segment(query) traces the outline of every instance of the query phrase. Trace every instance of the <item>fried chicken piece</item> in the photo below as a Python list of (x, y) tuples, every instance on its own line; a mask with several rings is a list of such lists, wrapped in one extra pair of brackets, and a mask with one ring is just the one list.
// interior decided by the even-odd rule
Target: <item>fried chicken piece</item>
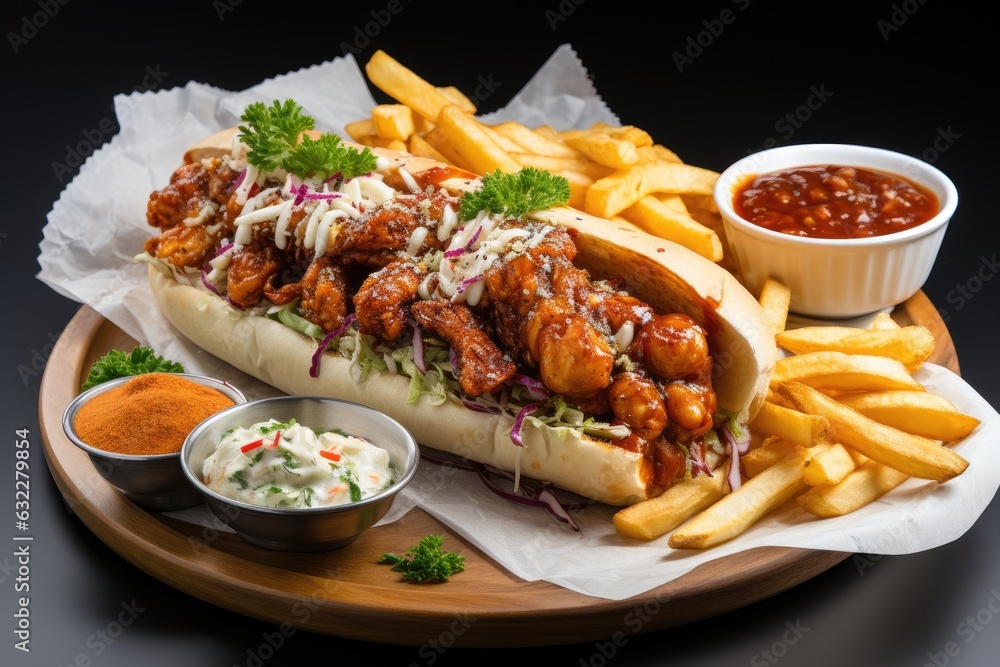
[(697, 322), (688, 316), (679, 314), (653, 315), (639, 328), (629, 349), (630, 355), (649, 366), (654, 375), (663, 380), (672, 380), (682, 378), (699, 372), (710, 358), (706, 332)]
[(633, 371), (618, 374), (612, 381), (609, 392), (610, 403), (614, 415), (626, 424), (642, 438), (651, 440), (659, 436), (667, 425), (668, 418), (667, 407), (663, 397), (654, 382), (642, 373)]
[(197, 218), (207, 204), (214, 204), (213, 210), (227, 204), (237, 173), (229, 168), (228, 162), (216, 158), (206, 161), (207, 167), (201, 162), (187, 164), (174, 171), (166, 188), (152, 192), (147, 202), (147, 221), (151, 226), (166, 229), (182, 223), (187, 218)]
[(522, 338), (523, 347), (540, 370), (540, 378), (547, 388), (557, 393), (572, 395), (576, 393), (584, 395), (608, 387), (614, 362), (614, 352), (608, 340), (587, 317), (575, 311), (567, 299), (560, 297), (551, 297), (541, 301), (524, 328)]
[(264, 295), (265, 286), (270, 277), (280, 271), (284, 264), (280, 251), (273, 245), (261, 239), (235, 249), (227, 271), (227, 290), (230, 301), (239, 308), (244, 309), (258, 303)]
[(362, 330), (386, 342), (394, 341), (401, 335), (410, 317), (410, 306), (418, 297), (418, 289), (424, 277), (418, 266), (406, 260), (398, 260), (369, 275), (364, 281), (353, 298), (356, 316)]
[(322, 256), (312, 261), (299, 283), (302, 297), (300, 304), (305, 318), (321, 326), (327, 332), (333, 331), (341, 327), (348, 313), (349, 280), (344, 268), (331, 262), (330, 257)]
[(162, 233), (145, 241), (144, 248), (150, 255), (166, 261), (178, 268), (191, 268), (198, 269), (215, 256), (217, 239), (205, 226), (188, 226), (183, 223), (164, 230)]
[(349, 257), (350, 261), (375, 266), (385, 266), (387, 257), (408, 249), (415, 230), (421, 227), (428, 228), (423, 240), (423, 250), (440, 247), (444, 244), (439, 241), (433, 228), (440, 216), (444, 206), (452, 198), (445, 192), (439, 190), (429, 195), (423, 192), (389, 201), (365, 213), (359, 218), (348, 218), (327, 249), (327, 254)]
[(492, 392), (515, 375), (517, 368), (504, 354), (484, 330), (476, 315), (466, 304), (429, 301), (419, 301), (410, 308), (413, 316), (421, 326), (450, 343), (458, 362), (457, 374), (460, 386), (465, 394), (474, 397)]

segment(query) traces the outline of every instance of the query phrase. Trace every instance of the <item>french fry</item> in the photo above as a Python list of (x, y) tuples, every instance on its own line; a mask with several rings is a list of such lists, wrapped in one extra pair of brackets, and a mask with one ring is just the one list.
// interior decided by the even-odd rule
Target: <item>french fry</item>
[(658, 162), (651, 162), (634, 165), (627, 169), (623, 169), (597, 181), (588, 192), (586, 204), (586, 212), (599, 217), (608, 217), (618, 214), (646, 195), (657, 192), (678, 193), (712, 194), (719, 174), (710, 170), (685, 164)]
[(914, 372), (934, 351), (936, 344), (933, 334), (925, 327), (918, 325), (879, 330), (864, 329), (853, 327), (825, 325), (803, 327), (779, 333), (775, 338), (779, 346), (795, 354), (825, 350), (839, 351), (849, 354), (866, 354), (883, 356), (901, 361), (909, 372)]
[(520, 145), (526, 151), (541, 156), (577, 159), (581, 157), (578, 151), (545, 134), (513, 121), (507, 121), (492, 125), (496, 133), (500, 134)]
[(749, 424), (750, 428), (765, 435), (777, 437), (783, 440), (806, 447), (811, 447), (824, 439), (829, 431), (830, 425), (828, 419), (819, 415), (809, 414), (773, 403), (765, 401)]
[(436, 127), (424, 135), (425, 141), (446, 158), (444, 162), (458, 167), (471, 170), (462, 155), (460, 155), (441, 128), (436, 126)]
[(684, 246), (714, 262), (720, 261), (723, 257), (724, 252), (721, 240), (715, 232), (652, 195), (647, 195), (621, 212), (623, 216), (650, 234), (669, 240)]
[(770, 276), (766, 278), (759, 297), (759, 302), (774, 330), (776, 335), (785, 331), (790, 304), (791, 292), (789, 287), (780, 281)]
[(430, 122), (435, 123), (440, 112), (446, 106), (453, 105), (452, 101), (431, 84), (381, 50), (377, 50), (365, 65), (365, 71), (371, 83), (395, 100), (409, 107), (415, 112)]
[(791, 381), (799, 382), (824, 391), (866, 391), (900, 389), (923, 391), (923, 386), (911, 376), (902, 363), (897, 360), (869, 354), (849, 354), (837, 351), (816, 351), (792, 355), (777, 360), (770, 384), (772, 390)]
[(874, 461), (868, 461), (861, 464), (838, 483), (824, 486), (815, 486), (796, 498), (797, 503), (806, 511), (818, 517), (829, 518), (846, 515), (864, 507), (891, 491), (908, 479), (907, 475), (893, 468)]
[(590, 126), (587, 130), (567, 130), (560, 133), (564, 139), (581, 136), (583, 134), (589, 134), (600, 133), (612, 138), (628, 142), (637, 147), (645, 147), (654, 145), (652, 138), (646, 131), (634, 126), (629, 125), (623, 126), (613, 126), (609, 124), (601, 122), (596, 122)]
[(637, 151), (640, 163), (651, 162), (660, 162), (681, 163), (683, 162), (675, 152), (665, 146), (657, 144), (646, 146), (637, 146)]
[(930, 439), (917, 436), (873, 420), (815, 389), (799, 382), (788, 382), (779, 386), (777, 390), (799, 410), (826, 417), (830, 422), (829, 438), (855, 450), (869, 458), (889, 466), (907, 475), (919, 478), (945, 482), (962, 473), (969, 465), (968, 461), (955, 452)]
[(408, 147), (410, 153), (417, 156), (432, 159), (442, 163), (449, 163), (449, 160), (420, 134), (414, 134), (409, 138)]
[(352, 140), (359, 143), (359, 137), (377, 135), (378, 133), (374, 122), (371, 118), (367, 118), (345, 124), (345, 131)]
[(471, 99), (455, 86), (436, 86), (436, 90), (451, 103), (461, 108), (466, 113), (473, 115), (477, 113), (477, 106)]
[(412, 110), (407, 106), (400, 104), (379, 104), (372, 109), (371, 115), (377, 135), (385, 138), (405, 141), (414, 133), (415, 129)]
[(947, 399), (935, 393), (900, 390), (852, 394), (837, 397), (841, 403), (880, 423), (917, 435), (936, 440), (951, 442), (963, 439), (979, 426), (980, 420), (973, 416), (962, 413)]
[(893, 320), (890, 314), (886, 312), (879, 312), (874, 317), (870, 327), (873, 330), (891, 330), (900, 328), (899, 324)]
[(391, 139), (375, 135), (366, 135), (355, 138), (357, 143), (365, 146), (376, 147), (399, 151), (403, 152), (407, 152), (407, 147), (406, 143), (397, 139)]
[(635, 144), (625, 140), (617, 139), (610, 135), (598, 132), (583, 132), (564, 137), (565, 144), (591, 159), (599, 164), (615, 169), (625, 169), (637, 163), (639, 159)]
[(589, 189), (596, 180), (592, 177), (584, 173), (568, 170), (558, 171), (557, 174), (567, 179), (570, 187), (570, 198), (566, 204), (571, 207), (582, 211), (584, 205), (586, 194)]
[(659, 496), (634, 504), (616, 512), (613, 517), (613, 524), (620, 534), (636, 539), (651, 540), (664, 535), (698, 512), (710, 506), (722, 498), (729, 488), (725, 476), (721, 471), (729, 464), (726, 458), (712, 476), (701, 474), (681, 480), (669, 487)]
[(525, 151), (523, 146), (504, 135), (495, 131), (491, 126), (477, 121), (481, 129), (503, 150), (508, 153), (516, 153)]
[(663, 203), (680, 212), (689, 215), (690, 211), (682, 195), (671, 193), (656, 193), (652, 196), (658, 199)]
[(840, 482), (856, 469), (857, 465), (849, 450), (839, 443), (827, 443), (817, 448), (812, 457), (804, 463), (803, 480), (810, 486), (815, 486), (835, 484)]
[(555, 174), (567, 171), (586, 174), (594, 181), (607, 175), (613, 171), (611, 168), (604, 166), (580, 156), (574, 157), (563, 157), (515, 151), (508, 154), (522, 166), (528, 166), (549, 171)]
[(753, 477), (709, 507), (701, 511), (671, 534), (667, 544), (673, 548), (706, 548), (726, 542), (741, 534), (768, 513), (805, 490), (807, 486), (803, 478), (804, 464), (811, 456), (809, 449), (801, 448)]
[(498, 170), (504, 173), (516, 173), (522, 167), (494, 141), (478, 120), (462, 111), (457, 105), (447, 105), (440, 110), (435, 130), (440, 130), (465, 164), (459, 165), (479, 175), (485, 175)]
[(740, 458), (740, 462), (747, 477), (754, 477), (764, 470), (784, 459), (801, 446), (792, 442), (783, 440), (777, 437), (767, 437), (760, 446), (752, 449)]

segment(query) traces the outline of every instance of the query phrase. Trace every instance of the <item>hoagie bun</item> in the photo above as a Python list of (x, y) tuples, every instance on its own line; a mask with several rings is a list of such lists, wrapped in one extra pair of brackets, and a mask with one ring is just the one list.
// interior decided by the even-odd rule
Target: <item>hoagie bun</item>
[[(666, 485), (653, 474), (650, 453), (642, 447), (630, 446), (577, 429), (548, 426), (527, 418), (521, 426), (521, 446), (510, 437), (516, 416), (479, 411), (453, 396), (441, 403), (423, 395), (412, 401), (410, 377), (388, 370), (372, 372), (361, 380), (351, 358), (328, 351), (322, 355), (318, 375), (308, 372), (317, 347), (317, 339), (264, 315), (261, 308), (239, 308), (204, 286), (196, 271), (183, 271), (151, 255), (149, 271), (150, 286), (161, 311), (182, 335), (213, 355), (287, 393), (333, 397), (363, 403), (388, 414), (408, 428), (420, 444), (554, 484), (566, 490), (612, 505), (626, 505), (660, 494)], [(702, 327), (712, 358), (711, 384), (720, 407), (745, 423), (763, 402), (776, 357), (773, 333), (758, 303), (729, 272), (691, 251), (627, 225), (603, 220), (570, 208), (558, 207), (529, 213), (531, 220), (569, 230), (576, 250), (572, 263), (596, 281), (613, 280), (657, 313), (682, 313)], [(382, 149), (372, 149), (380, 158), (378, 173), (385, 183), (402, 190), (405, 183), (432, 183), (456, 196), (479, 187), (480, 179), (428, 159)], [(229, 159), (237, 131), (234, 127), (205, 140), (186, 153), (185, 163), (197, 166), (202, 160)]]

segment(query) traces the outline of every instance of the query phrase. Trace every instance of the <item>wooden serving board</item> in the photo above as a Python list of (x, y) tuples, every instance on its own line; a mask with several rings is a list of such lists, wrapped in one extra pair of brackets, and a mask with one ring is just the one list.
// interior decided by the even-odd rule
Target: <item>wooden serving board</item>
[[(627, 600), (611, 601), (579, 594), (550, 583), (521, 581), (422, 510), (414, 509), (394, 523), (369, 530), (345, 550), (314, 554), (291, 554), (254, 547), (232, 533), (220, 533), (137, 507), (99, 476), (86, 454), (67, 439), (61, 428), (62, 412), (78, 391), (92, 363), (110, 349), (130, 349), (137, 343), (91, 308), (84, 305), (68, 325), (55, 346), (42, 379), (38, 408), (45, 455), (57, 486), (76, 514), (103, 542), (135, 566), (176, 589), (239, 614), (318, 633), (366, 641), (418, 646), (448, 630), (462, 647), (500, 647), (553, 645), (598, 640), (623, 630), (623, 618), (638, 606), (656, 610), (641, 627), (643, 632), (684, 624), (750, 605), (802, 583), (845, 559), (851, 554), (787, 548), (761, 548), (714, 560), (663, 586)], [(415, 585), (401, 582), (397, 573), (375, 562), (379, 554), (404, 550), (430, 533), (444, 535), (449, 549), (466, 555), (466, 570), (445, 584)], [(950, 336), (933, 303), (921, 292), (894, 310), (893, 317), (902, 325), (917, 323), (930, 328), (939, 342), (931, 361), (958, 372), (958, 362)]]

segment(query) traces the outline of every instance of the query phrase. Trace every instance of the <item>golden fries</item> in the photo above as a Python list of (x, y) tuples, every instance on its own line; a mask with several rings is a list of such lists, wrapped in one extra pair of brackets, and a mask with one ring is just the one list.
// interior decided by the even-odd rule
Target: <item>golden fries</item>
[[(355, 142), (373, 146), (389, 146), (400, 151), (400, 140), (412, 154), (439, 160), (482, 176), (498, 169), (508, 173), (528, 166), (549, 171), (570, 181), (572, 195), (567, 205), (613, 221), (622, 218), (641, 231), (680, 244), (716, 263), (724, 261), (724, 248), (719, 233), (723, 226), (711, 195), (718, 173), (684, 163), (674, 151), (654, 141), (648, 132), (637, 127), (595, 123), (585, 129), (557, 130), (551, 126), (530, 127), (510, 120), (489, 125), (476, 118), (476, 104), (455, 86), (435, 86), (379, 49), (364, 66), (370, 82), (397, 102), (377, 106), (370, 117), (351, 123), (344, 129)], [(642, 193), (633, 196), (637, 183)]]
[(957, 441), (969, 435), (981, 423), (978, 418), (959, 412), (951, 402), (941, 396), (924, 391), (896, 390), (845, 395), (838, 398), (840, 402), (874, 420), (910, 433), (932, 439), (947, 442)]
[(804, 463), (803, 479), (810, 486), (828, 485), (838, 483), (855, 470), (857, 464), (848, 449), (838, 443), (829, 443), (817, 448), (812, 457)]
[(454, 103), (435, 87), (401, 64), (382, 50), (377, 50), (365, 65), (365, 71), (372, 84), (397, 101), (405, 105), (430, 122), (436, 123), (441, 109)]
[(828, 419), (819, 415), (807, 414), (766, 400), (761, 406), (757, 414), (749, 423), (750, 428), (766, 436), (773, 436), (789, 442), (807, 447), (811, 447), (824, 439), (829, 431), (830, 424)]
[(454, 105), (447, 105), (441, 109), (437, 121), (437, 128), (444, 135), (460, 157), (462, 164), (458, 165), (478, 174), (487, 174), (498, 170), (505, 173), (515, 173), (522, 167), (504, 151), (477, 120)]
[(407, 106), (400, 104), (381, 104), (372, 109), (372, 120), (375, 127), (375, 134), (381, 137), (403, 141), (408, 140), (415, 130), (412, 110)]
[(662, 162), (648, 162), (636, 164), (630, 168), (620, 170), (596, 182), (588, 193), (586, 201), (586, 212), (599, 217), (608, 217), (618, 214), (645, 196), (656, 192), (679, 193), (689, 193), (711, 195), (719, 174), (713, 171), (685, 164)]
[(805, 510), (818, 517), (832, 517), (846, 515), (868, 505), (909, 479), (907, 475), (893, 468), (874, 461), (869, 461), (861, 464), (838, 483), (824, 486), (815, 486), (796, 498), (796, 502)]
[(758, 300), (774, 330), (776, 335), (785, 332), (791, 297), (791, 292), (788, 286), (772, 277), (768, 277), (765, 281)]
[(717, 502), (729, 489), (723, 472), (728, 465), (727, 458), (711, 476), (700, 474), (695, 477), (688, 477), (674, 484), (659, 496), (634, 504), (615, 513), (613, 520), (616, 530), (623, 535), (637, 539), (651, 540), (665, 534), (693, 515)]
[(866, 330), (843, 326), (809, 326), (779, 333), (775, 339), (781, 347), (796, 354), (817, 351), (837, 351), (849, 354), (870, 354), (888, 357), (902, 362), (909, 372), (913, 372), (933, 353), (936, 343), (933, 335), (927, 328), (917, 325), (897, 327), (890, 329)]
[(722, 260), (724, 251), (722, 241), (716, 232), (698, 222), (685, 213), (670, 205), (653, 195), (647, 195), (621, 212), (622, 216), (649, 233), (678, 243), (715, 262)]
[(835, 351), (817, 351), (798, 354), (777, 360), (770, 384), (771, 389), (776, 389), (781, 385), (792, 381), (799, 382), (824, 391), (836, 390), (845, 391), (866, 391), (896, 389), (923, 390), (922, 385), (916, 381), (899, 360), (868, 354), (851, 354)]
[(724, 496), (717, 502), (699, 513), (672, 533), (667, 544), (673, 548), (706, 548), (725, 542), (742, 533), (769, 512), (802, 492), (807, 486), (803, 479), (804, 464), (811, 456), (811, 449), (799, 448), (790, 455), (751, 478), (737, 489)]
[(875, 421), (815, 389), (797, 382), (787, 382), (779, 387), (777, 391), (802, 411), (826, 417), (830, 422), (830, 438), (851, 447), (870, 459), (880, 462), (910, 476), (944, 482), (963, 472), (968, 467), (968, 461), (955, 452), (942, 446), (939, 442), (911, 434)]

